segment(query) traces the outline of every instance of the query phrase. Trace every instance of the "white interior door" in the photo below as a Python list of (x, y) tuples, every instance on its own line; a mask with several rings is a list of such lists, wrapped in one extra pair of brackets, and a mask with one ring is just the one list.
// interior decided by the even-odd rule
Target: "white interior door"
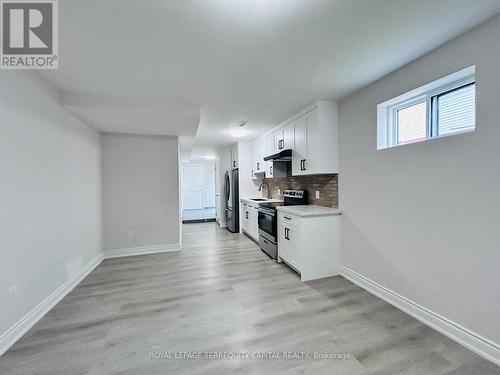
[(214, 208), (215, 206), (216, 189), (215, 176), (215, 162), (208, 162), (204, 164), (204, 176), (203, 180), (204, 184), (203, 186), (204, 192), (204, 208)]
[(203, 177), (204, 173), (202, 164), (184, 164), (182, 170), (182, 199), (183, 209), (203, 209), (204, 204), (203, 203), (204, 181)]

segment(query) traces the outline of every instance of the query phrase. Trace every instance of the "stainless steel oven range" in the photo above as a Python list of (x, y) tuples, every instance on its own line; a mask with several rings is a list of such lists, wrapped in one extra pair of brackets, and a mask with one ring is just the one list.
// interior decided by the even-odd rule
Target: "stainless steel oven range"
[(282, 205), (308, 205), (307, 196), (307, 191), (301, 190), (284, 190), (284, 201), (277, 203), (260, 203), (258, 210), (259, 244), (260, 248), (274, 260), (277, 261), (277, 212), (276, 207)]

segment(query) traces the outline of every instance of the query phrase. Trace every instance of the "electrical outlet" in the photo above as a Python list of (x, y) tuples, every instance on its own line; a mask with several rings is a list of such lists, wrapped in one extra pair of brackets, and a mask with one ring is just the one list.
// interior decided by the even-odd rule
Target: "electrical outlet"
[(17, 284), (13, 284), (9, 289), (9, 298), (11, 302), (14, 302), (18, 300), (19, 298), (19, 292)]
[(320, 199), (320, 191), (316, 191), (315, 193), (316, 199)]
[(135, 232), (133, 230), (129, 230), (127, 233), (128, 239), (133, 239), (135, 235)]

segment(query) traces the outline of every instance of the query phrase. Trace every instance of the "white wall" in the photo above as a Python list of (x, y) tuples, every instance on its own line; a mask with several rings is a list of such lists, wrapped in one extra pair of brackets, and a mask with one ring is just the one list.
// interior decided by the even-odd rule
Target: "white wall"
[(179, 179), (178, 142), (176, 137), (142, 136), (115, 134), (103, 134), (102, 138), (103, 168), (103, 211), (104, 247), (105, 251), (151, 246), (176, 246), (180, 243), (179, 218)]
[[(0, 77), (0, 226), (0, 336), (47, 297), (66, 282), (73, 279), (83, 268), (101, 255), (101, 159), (99, 134), (65, 111), (57, 102), (57, 94), (35, 73), (23, 71), (1, 71)], [(8, 289), (16, 283), (19, 292), (17, 300), (10, 301)]]
[[(496, 18), (346, 98), (340, 102), (340, 140), (341, 172), (339, 176), (340, 206), (344, 211), (342, 230), (342, 264), (365, 277), (458, 324), (498, 346), (500, 342), (500, 109), (499, 101), (500, 83), (500, 17)], [(476, 65), (477, 89), (477, 128), (476, 132), (378, 151), (376, 147), (376, 105), (384, 101), (473, 64)]]

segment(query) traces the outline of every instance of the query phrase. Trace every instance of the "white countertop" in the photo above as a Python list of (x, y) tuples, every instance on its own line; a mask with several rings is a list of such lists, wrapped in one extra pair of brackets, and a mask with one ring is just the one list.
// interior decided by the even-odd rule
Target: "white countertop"
[(342, 211), (338, 209), (334, 208), (312, 205), (299, 205), (295, 206), (281, 206), (277, 207), (278, 211), (302, 217), (322, 216), (337, 215), (341, 215)]

